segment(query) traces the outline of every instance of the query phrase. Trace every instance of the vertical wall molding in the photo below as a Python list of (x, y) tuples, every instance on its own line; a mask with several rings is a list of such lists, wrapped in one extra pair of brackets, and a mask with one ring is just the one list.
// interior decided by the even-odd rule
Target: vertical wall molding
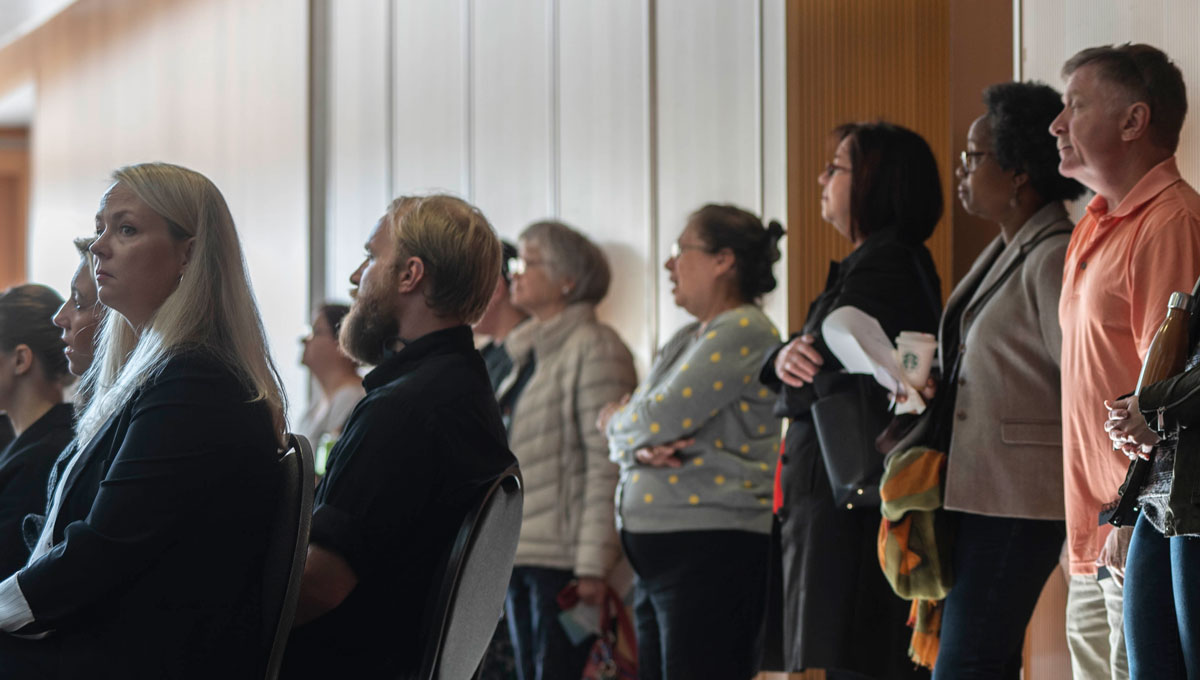
[(657, 44), (657, 0), (645, 0), (646, 21), (645, 42), (647, 98), (646, 133), (646, 171), (648, 196), (646, 221), (647, 276), (650, 282), (651, 302), (647, 307), (647, 325), (650, 335), (650, 353), (656, 352), (660, 344), (659, 323), (661, 316), (661, 285), (658, 273), (659, 251), (659, 182), (658, 151)]
[(475, 70), (473, 65), (474, 53), (473, 43), (474, 39), (474, 0), (462, 0), (463, 14), (462, 28), (463, 32), (463, 60), (465, 73), (463, 79), (464, 90), (463, 94), (465, 111), (464, 122), (464, 156), (463, 160), (464, 176), (463, 180), (465, 199), (474, 204), (476, 180), (475, 176), (474, 127), (475, 109), (474, 86)]
[(755, 99), (757, 110), (755, 135), (758, 147), (759, 161), (756, 165), (756, 174), (755, 181), (757, 201), (756, 212), (761, 217), (766, 217), (766, 192), (764, 176), (766, 171), (765, 165), (767, 160), (765, 133), (764, 62), (765, 58), (764, 49), (764, 0), (755, 0), (755, 23), (754, 28), (756, 57), (754, 78), (755, 86)]
[(549, 193), (549, 212), (555, 219), (561, 216), (561, 194), (562, 172), (561, 143), (561, 90), (560, 39), (559, 0), (547, 0), (548, 23), (548, 40), (549, 82), (548, 86), (549, 102), (549, 174), (551, 185)]
[(328, 164), (329, 118), (329, 41), (328, 28), (331, 14), (328, 0), (308, 0), (309, 16), (308, 145), (308, 201), (309, 205), (308, 264), (309, 269), (306, 308), (311, 310), (325, 297), (327, 249), (326, 245), (328, 222), (326, 197), (330, 179)]
[[(396, 139), (395, 132), (396, 106), (395, 96), (397, 96), (395, 67), (396, 55), (395, 0), (391, 0), (385, 4), (386, 38), (386, 49), (387, 59), (385, 69), (385, 104), (386, 108), (385, 125), (386, 148), (394, 151)], [(386, 154), (385, 182), (389, 195), (384, 199), (390, 201), (396, 195), (395, 178), (395, 151)]]
[(1012, 66), (1013, 80), (1018, 82), (1024, 80), (1023, 75), (1024, 66), (1023, 61), (1023, 24), (1022, 20), (1023, 0), (1012, 0)]

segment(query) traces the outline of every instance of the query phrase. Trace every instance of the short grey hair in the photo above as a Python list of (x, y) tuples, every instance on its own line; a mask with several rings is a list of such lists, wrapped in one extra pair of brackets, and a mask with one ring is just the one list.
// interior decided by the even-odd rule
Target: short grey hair
[(607, 258), (602, 250), (583, 234), (561, 222), (548, 220), (536, 222), (528, 226), (520, 235), (520, 240), (536, 243), (546, 257), (545, 265), (555, 277), (561, 279), (570, 278), (575, 282), (566, 296), (568, 303), (582, 302), (599, 303), (607, 294), (611, 279), (611, 273)]

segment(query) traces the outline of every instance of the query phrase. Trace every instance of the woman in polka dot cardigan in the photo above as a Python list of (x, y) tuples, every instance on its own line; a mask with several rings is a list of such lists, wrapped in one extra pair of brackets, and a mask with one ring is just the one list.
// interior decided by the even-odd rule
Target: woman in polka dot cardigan
[(771, 523), (772, 472), (780, 438), (779, 421), (771, 414), (774, 395), (755, 378), (763, 358), (779, 341), (779, 333), (757, 305), (761, 296), (776, 287), (771, 265), (780, 257), (777, 244), (784, 231), (776, 221), (765, 228), (759, 218), (734, 206), (706, 205), (692, 215), (666, 262), (676, 303), (698, 319), (677, 332), (660, 351), (648, 377), (624, 404), (612, 404), (599, 418), (609, 438), (612, 459), (622, 467), (617, 493), (617, 518), (624, 547), (637, 575), (635, 598), (639, 661), (643, 677), (717, 677), (737, 680), (755, 675), (766, 591), (766, 571)]

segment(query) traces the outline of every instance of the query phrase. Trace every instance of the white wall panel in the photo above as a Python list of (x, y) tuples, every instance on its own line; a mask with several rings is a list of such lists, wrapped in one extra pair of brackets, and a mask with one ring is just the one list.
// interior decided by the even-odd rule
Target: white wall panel
[(469, 89), (468, 0), (402, 0), (394, 3), (393, 64), (394, 79), (393, 158), (393, 193), (397, 195), (438, 190), (464, 196), (469, 195), (469, 110), (471, 99)]
[[(375, 195), (379, 175), (391, 172), (392, 194), (439, 188), (462, 194), (481, 208), (503, 236), (512, 239), (531, 221), (556, 216), (586, 233), (608, 252), (614, 271), (613, 285), (599, 312), (628, 342), (644, 375), (655, 347), (690, 318), (671, 299), (661, 263), (689, 213), (706, 202), (730, 202), (777, 219), (786, 215), (785, 50), (784, 0), (365, 0), (373, 9), (365, 10), (354, 2), (331, 2), (335, 16), (359, 14), (364, 34), (336, 31), (330, 51), (345, 60), (335, 75), (378, 81), (378, 32), (366, 15), (376, 13), (380, 2), (391, 2), (391, 120), (385, 124), (366, 114), (339, 124), (364, 126), (349, 133), (333, 129), (331, 155), (347, 165), (359, 158), (360, 168), (337, 170), (336, 177), (360, 177), (356, 184), (340, 179), (335, 201), (369, 206), (359, 226), (330, 225), (331, 252), (359, 253), (364, 235), (382, 207)], [(385, 110), (374, 90), (361, 83), (344, 91), (352, 102), (334, 100), (330, 105), (352, 111)], [(781, 327), (786, 326), (785, 262), (776, 266), (781, 290), (766, 300), (767, 310)], [(392, 149), (387, 164), (375, 153), (380, 147)], [(343, 263), (327, 262), (331, 271)]]
[[(756, 212), (761, 204), (761, 157), (760, 134), (758, 2), (725, 0), (658, 0), (656, 21), (658, 202), (659, 252), (666, 253), (683, 228), (688, 214), (707, 202), (732, 203)], [(688, 314), (674, 305), (669, 286), (661, 286), (659, 298), (659, 333), (664, 339), (689, 320)]]
[(553, 151), (554, 129), (552, 42), (553, 0), (524, 0), (520, 2), (473, 1), (470, 15), (472, 48), (471, 114), (472, 130), (471, 198), (501, 233), (512, 236), (530, 221), (554, 214), (556, 193)]
[(602, 3), (568, 0), (560, 3), (558, 19), (559, 66), (558, 73), (560, 218), (591, 235), (607, 252), (613, 271), (612, 286), (598, 313), (620, 333), (636, 355), (640, 375), (644, 375), (651, 358), (655, 280), (663, 280), (663, 271), (651, 247), (651, 229), (649, 169), (648, 36), (648, 9), (646, 0), (620, 0)]
[(389, 0), (355, 0), (351, 2), (335, 2), (330, 6), (328, 41), (328, 155), (326, 205), (325, 298), (331, 300), (349, 301), (349, 277), (362, 261), (365, 243), (377, 219), (384, 213), (393, 193), (389, 185), (389, 167), (391, 160), (389, 145), (391, 74), (389, 67), (391, 35), (389, 28), (390, 9)]
[[(759, 52), (762, 62), (761, 115), (762, 193), (762, 205), (755, 208), (765, 220), (776, 219), (787, 228), (787, 204), (786, 53), (786, 0), (760, 0), (762, 45)], [(775, 266), (777, 289), (763, 298), (763, 308), (781, 332), (787, 334), (788, 324), (787, 320), (788, 306), (786, 276), (788, 266), (786, 237), (779, 243), (781, 259)]]
[(273, 353), (294, 406), (304, 406), (304, 381), (297, 363), (296, 336), (306, 317), (308, 245), (307, 234), (307, 3), (303, 0), (263, 0), (251, 4), (232, 0), (129, 1), (118, 3), (81, 0), (30, 36), (38, 96), (31, 143), (32, 183), (28, 269), (31, 279), (65, 290), (77, 261), (70, 239), (91, 233), (98, 201), (114, 168), (131, 163), (159, 160), (187, 166), (207, 175), (224, 193), (236, 222)]
[(1200, 43), (1194, 38), (1200, 22), (1200, 3), (1189, 0), (1165, 0), (1161, 2), (1128, 2), (1124, 0), (1057, 0), (1050, 2), (1022, 0), (1022, 16), (1023, 78), (1045, 81), (1061, 91), (1066, 86), (1060, 76), (1061, 65), (1077, 51), (1090, 46), (1136, 42), (1151, 44), (1165, 51), (1182, 71), (1193, 109), (1185, 121), (1177, 154), (1181, 175), (1195, 186), (1200, 186), (1200, 125), (1195, 114), (1197, 97), (1200, 92)]

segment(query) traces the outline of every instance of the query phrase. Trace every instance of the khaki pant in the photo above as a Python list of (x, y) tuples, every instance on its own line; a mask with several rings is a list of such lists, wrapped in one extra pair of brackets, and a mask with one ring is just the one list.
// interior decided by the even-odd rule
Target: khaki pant
[(1111, 577), (1097, 580), (1095, 576), (1083, 575), (1072, 575), (1069, 580), (1066, 619), (1066, 629), (1074, 680), (1129, 680), (1123, 627), (1122, 590)]

